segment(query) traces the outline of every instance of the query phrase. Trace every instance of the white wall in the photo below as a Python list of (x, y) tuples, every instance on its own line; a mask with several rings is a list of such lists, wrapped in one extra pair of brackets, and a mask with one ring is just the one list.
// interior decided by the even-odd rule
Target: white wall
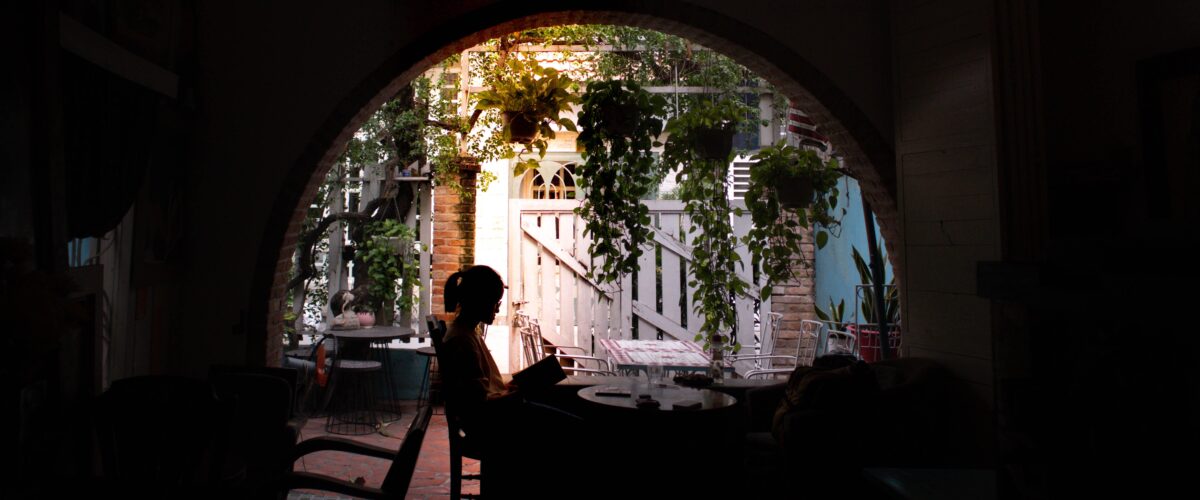
[(991, 2), (986, 0), (936, 0), (927, 2), (894, 1), (892, 30), (899, 201), (905, 236), (901, 280), (904, 315), (904, 342), (908, 355), (933, 358), (944, 362), (960, 377), (977, 385), (981, 393), (989, 393), (992, 379), (990, 302), (975, 295), (975, 263), (1000, 258), (998, 227), (989, 27), (991, 23)]

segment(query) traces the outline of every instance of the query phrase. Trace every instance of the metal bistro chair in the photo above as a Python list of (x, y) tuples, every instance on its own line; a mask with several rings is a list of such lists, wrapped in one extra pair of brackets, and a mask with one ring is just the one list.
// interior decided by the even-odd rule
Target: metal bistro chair
[(825, 353), (835, 355), (851, 355), (859, 358), (858, 349), (858, 338), (856, 334), (852, 332), (833, 329), (831, 326), (827, 331), (827, 337)]
[[(778, 354), (770, 351), (766, 354), (733, 355), (730, 361), (734, 363), (752, 361), (756, 363), (755, 367), (749, 370), (743, 375), (747, 378), (752, 378), (758, 376), (773, 376), (777, 374), (789, 374), (798, 366), (811, 366), (815, 358), (820, 331), (823, 326), (822, 322), (810, 320), (801, 320), (801, 329), (794, 353), (790, 354)], [(781, 317), (778, 313), (770, 313), (771, 317), (770, 321), (772, 338), (777, 331)], [(779, 367), (776, 363), (790, 361), (793, 366)]]
[[(580, 364), (580, 366), (564, 366), (563, 370), (571, 374), (602, 375), (616, 375), (610, 366), (607, 360), (584, 354), (573, 354), (569, 352), (587, 353), (582, 347), (551, 345), (546, 343), (542, 335), (538, 320), (522, 312), (518, 312), (516, 316), (522, 318), (515, 323), (521, 324), (520, 333), (527, 366), (543, 359), (547, 353), (548, 348), (554, 349), (554, 354), (557, 358), (571, 360)], [(585, 362), (592, 362), (596, 363), (596, 368), (589, 368), (581, 364)]]

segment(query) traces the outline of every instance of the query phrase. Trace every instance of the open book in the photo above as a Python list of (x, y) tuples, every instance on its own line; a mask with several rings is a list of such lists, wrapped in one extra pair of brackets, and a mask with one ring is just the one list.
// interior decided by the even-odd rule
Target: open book
[(534, 391), (547, 388), (566, 378), (566, 375), (555, 355), (548, 355), (539, 361), (512, 375), (512, 382), (522, 391)]

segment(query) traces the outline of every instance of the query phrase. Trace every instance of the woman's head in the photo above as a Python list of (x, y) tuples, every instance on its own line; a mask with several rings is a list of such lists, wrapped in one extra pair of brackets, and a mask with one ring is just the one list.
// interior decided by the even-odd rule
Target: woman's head
[(459, 317), (489, 324), (495, 319), (505, 287), (502, 278), (494, 269), (484, 265), (478, 265), (453, 274), (448, 278), (444, 288), (444, 299), (446, 312), (457, 312)]

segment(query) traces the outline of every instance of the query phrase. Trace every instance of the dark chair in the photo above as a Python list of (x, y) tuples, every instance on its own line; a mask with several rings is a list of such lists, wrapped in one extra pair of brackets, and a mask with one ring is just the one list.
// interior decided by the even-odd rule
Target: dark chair
[(303, 419), (294, 417), (292, 400), (296, 373), (295, 369), (266, 367), (241, 367), (215, 364), (210, 370), (210, 381), (219, 398), (233, 406), (233, 417), (229, 431), (229, 458), (245, 466), (245, 478), (238, 487), (247, 497), (262, 498), (277, 498), (278, 493), (273, 485), (292, 468), (291, 456), (303, 424)]
[(220, 400), (206, 381), (174, 376), (139, 376), (116, 381), (97, 400), (93, 416), (101, 463), (101, 483), (104, 489), (123, 494), (153, 494), (165, 497), (194, 497), (226, 494), (241, 478), (244, 470), (227, 461), (227, 436), (233, 412), (232, 406)]
[[(461, 493), (463, 480), (479, 480), (482, 492), (482, 474), (474, 475), (462, 475), (462, 461), (463, 457), (481, 460), (481, 455), (477, 447), (473, 446), (462, 431), (458, 414), (445, 397), (445, 415), (447, 420), (451, 475), (450, 498), (455, 499), (465, 497)], [(440, 368), (446, 366), (442, 358), (442, 345), (447, 329), (445, 322), (431, 315), (426, 317), (431, 339)], [(475, 498), (475, 495), (464, 495), (468, 498)]]
[(306, 440), (298, 444), (291, 461), (294, 461), (308, 454), (320, 451), (337, 451), (393, 460), (379, 489), (359, 485), (352, 482), (320, 474), (296, 471), (287, 474), (283, 488), (284, 492), (296, 489), (311, 489), (325, 491), (362, 498), (375, 499), (404, 498), (408, 490), (416, 465), (431, 416), (432, 407), (426, 406), (417, 412), (398, 450), (394, 452), (385, 448), (361, 444), (348, 439), (324, 436)]

